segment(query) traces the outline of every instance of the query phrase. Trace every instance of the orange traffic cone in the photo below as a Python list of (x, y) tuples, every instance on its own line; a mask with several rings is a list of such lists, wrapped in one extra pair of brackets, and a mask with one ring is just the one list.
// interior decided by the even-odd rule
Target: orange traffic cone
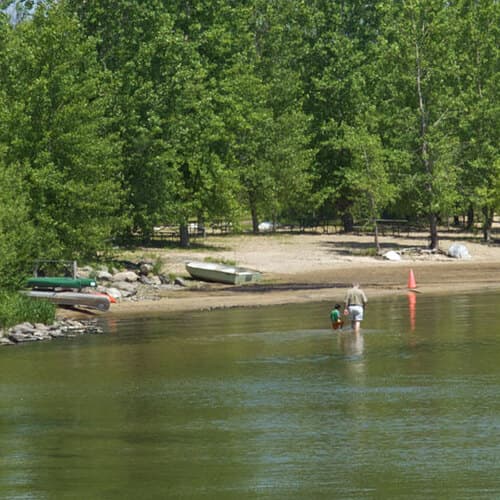
[(412, 290), (417, 288), (416, 282), (413, 270), (411, 268), (409, 272), (408, 283), (408, 289)]

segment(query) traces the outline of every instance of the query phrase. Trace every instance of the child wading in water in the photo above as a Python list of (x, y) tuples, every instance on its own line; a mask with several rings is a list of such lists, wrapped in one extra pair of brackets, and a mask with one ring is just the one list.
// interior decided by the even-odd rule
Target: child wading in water
[(343, 327), (344, 321), (342, 320), (340, 308), (340, 304), (336, 304), (330, 314), (331, 321), (333, 330), (334, 329), (338, 329)]

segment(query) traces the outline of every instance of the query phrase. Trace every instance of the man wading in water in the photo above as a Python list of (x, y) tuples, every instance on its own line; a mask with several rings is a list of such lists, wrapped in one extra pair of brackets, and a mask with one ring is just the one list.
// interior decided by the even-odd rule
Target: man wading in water
[(366, 306), (367, 300), (366, 296), (362, 289), (359, 287), (359, 283), (355, 282), (352, 287), (347, 292), (344, 303), (344, 313), (345, 315), (349, 314), (352, 323), (352, 327), (355, 332), (359, 332), (360, 328), (360, 323), (364, 317), (364, 311)]

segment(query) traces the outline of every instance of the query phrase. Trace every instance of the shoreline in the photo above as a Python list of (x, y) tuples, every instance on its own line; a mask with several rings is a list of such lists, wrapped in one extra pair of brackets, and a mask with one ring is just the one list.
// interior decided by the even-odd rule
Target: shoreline
[(217, 284), (205, 284), (200, 288), (188, 288), (178, 291), (165, 293), (157, 300), (125, 301), (113, 305), (104, 317), (115, 318), (142, 315), (158, 315), (183, 312), (202, 311), (239, 307), (260, 307), (298, 303), (319, 302), (341, 302), (352, 281), (359, 281), (369, 298), (408, 293), (407, 281), (410, 269), (414, 271), (417, 284), (416, 292), (427, 294), (457, 293), (478, 291), (495, 291), (500, 289), (500, 264), (496, 262), (483, 262), (463, 261), (441, 262), (379, 262), (371, 264), (363, 264), (290, 274), (275, 274), (267, 276), (261, 284), (236, 287)]
[[(175, 248), (138, 248), (121, 256), (133, 262), (144, 260), (161, 263), (163, 273), (177, 277), (187, 286), (146, 285), (145, 292), (112, 305), (108, 312), (57, 308), (56, 321), (71, 319), (90, 321), (105, 319), (114, 320), (126, 317), (164, 316), (164, 315), (235, 308), (250, 308), (319, 302), (325, 302), (325, 308), (331, 308), (337, 302), (342, 304), (346, 292), (353, 282), (359, 282), (371, 302), (375, 297), (408, 295), (410, 272), (415, 276), (416, 293), (432, 295), (483, 292), (498, 293), (500, 289), (500, 248), (497, 244), (487, 245), (461, 234), (449, 235), (442, 243), (462, 243), (467, 246), (471, 258), (466, 261), (447, 257), (445, 247), (434, 253), (427, 251), (425, 238), (417, 234), (407, 237), (384, 237), (382, 243), (386, 250), (393, 250), (400, 254), (401, 260), (391, 261), (369, 254), (374, 245), (370, 236), (347, 234), (281, 234), (279, 235), (210, 237), (208, 241), (189, 249)], [(196, 281), (189, 277), (184, 264), (193, 260), (226, 262), (230, 261), (241, 267), (260, 270), (264, 278), (258, 284), (228, 285)]]

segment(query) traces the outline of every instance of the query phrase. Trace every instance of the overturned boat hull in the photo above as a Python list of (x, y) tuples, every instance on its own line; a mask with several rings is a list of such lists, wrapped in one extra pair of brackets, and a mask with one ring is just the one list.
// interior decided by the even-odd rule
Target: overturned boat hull
[(39, 299), (47, 300), (58, 305), (64, 306), (81, 307), (96, 309), (100, 311), (108, 311), (111, 302), (109, 297), (105, 294), (91, 293), (69, 292), (63, 291), (59, 292), (55, 291), (41, 291), (34, 290), (24, 292), (27, 296)]
[(94, 279), (86, 278), (55, 277), (34, 277), (27, 280), (27, 286), (38, 289), (77, 289), (79, 290), (86, 287), (96, 287), (97, 283)]

